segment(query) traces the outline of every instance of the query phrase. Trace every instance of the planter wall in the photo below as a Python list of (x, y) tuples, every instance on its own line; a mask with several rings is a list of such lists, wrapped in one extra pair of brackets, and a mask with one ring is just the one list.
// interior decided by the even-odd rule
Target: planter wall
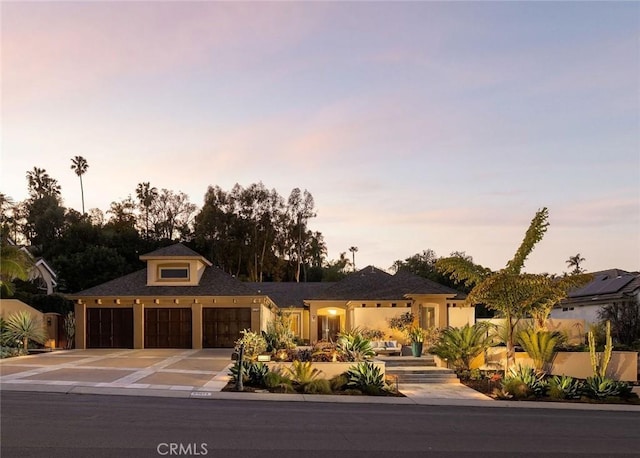
[[(551, 375), (566, 375), (583, 379), (593, 375), (589, 352), (558, 352), (551, 371)], [(638, 352), (613, 351), (606, 375), (615, 380), (636, 382), (638, 378)], [(505, 347), (494, 347), (487, 350), (486, 362), (482, 355), (475, 359), (471, 366), (486, 369), (500, 369), (504, 368), (506, 353)], [(533, 362), (526, 353), (516, 352), (516, 364), (533, 366)]]
[[(330, 379), (347, 371), (352, 366), (359, 364), (354, 362), (313, 362), (311, 365), (321, 371), (320, 377), (323, 378)], [(292, 366), (292, 363), (288, 362), (267, 362), (270, 371)], [(373, 364), (379, 368), (383, 375), (385, 372), (385, 363), (381, 361), (372, 361)]]

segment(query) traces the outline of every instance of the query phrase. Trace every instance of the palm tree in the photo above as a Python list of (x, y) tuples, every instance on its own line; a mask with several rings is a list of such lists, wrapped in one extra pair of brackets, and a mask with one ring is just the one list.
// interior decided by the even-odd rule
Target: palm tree
[(14, 293), (13, 280), (18, 279), (25, 281), (28, 280), (30, 270), (33, 265), (33, 260), (29, 254), (19, 247), (8, 245), (1, 246), (0, 261), (0, 287), (4, 288), (9, 296)]
[(356, 269), (355, 258), (355, 253), (358, 252), (358, 247), (354, 246), (350, 246), (349, 250), (352, 254), (352, 259), (353, 269), (354, 273)]
[(78, 175), (80, 179), (81, 188), (82, 208), (82, 214), (85, 215), (85, 210), (83, 188), (82, 175), (85, 174), (89, 166), (85, 158), (81, 156), (75, 156), (72, 161), (71, 169), (75, 171), (76, 175)]
[(56, 179), (49, 176), (45, 169), (41, 169), (35, 166), (32, 171), (27, 171), (26, 177), (28, 182), (29, 191), (33, 199), (38, 199), (47, 196), (53, 196), (57, 197), (61, 194), (61, 189)]
[(580, 253), (579, 253), (574, 256), (570, 256), (568, 260), (566, 261), (565, 261), (569, 268), (573, 268), (572, 272), (570, 273), (576, 274), (580, 274), (584, 272), (585, 270), (580, 267), (580, 264), (585, 261), (585, 258), (581, 257)]
[(450, 327), (444, 330), (437, 343), (429, 350), (429, 352), (447, 360), (453, 365), (456, 370), (469, 370), (473, 359), (492, 345), (492, 337), (488, 332), (491, 326), (484, 322), (480, 322), (471, 326), (468, 324), (461, 328), (454, 328)]
[(43, 344), (47, 338), (47, 334), (42, 321), (25, 311), (20, 311), (13, 314), (6, 320), (6, 331), (11, 338), (22, 341), (24, 350), (28, 351), (28, 342), (31, 340)]

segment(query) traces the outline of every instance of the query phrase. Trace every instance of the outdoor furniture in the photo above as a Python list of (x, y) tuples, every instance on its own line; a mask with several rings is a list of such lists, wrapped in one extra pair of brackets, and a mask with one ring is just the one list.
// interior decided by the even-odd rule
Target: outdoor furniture
[(371, 341), (372, 347), (376, 354), (389, 355), (393, 355), (397, 354), (399, 356), (403, 347), (396, 341)]

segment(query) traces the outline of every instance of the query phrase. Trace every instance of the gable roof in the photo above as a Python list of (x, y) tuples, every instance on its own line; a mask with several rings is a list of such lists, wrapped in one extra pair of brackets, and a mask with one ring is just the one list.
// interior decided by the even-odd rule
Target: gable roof
[(183, 296), (251, 296), (255, 294), (252, 288), (216, 267), (206, 267), (198, 285), (174, 286), (147, 286), (147, 272), (146, 268), (71, 295), (71, 297), (78, 296)]
[(427, 279), (408, 272), (399, 272), (393, 275), (372, 266), (369, 266), (352, 274), (323, 291), (318, 297), (306, 299), (331, 300), (404, 300), (408, 295), (427, 294), (447, 294), (460, 298), (465, 296), (463, 294), (453, 289)]
[(166, 257), (197, 258), (206, 261), (210, 265), (212, 264), (208, 261), (200, 254), (189, 248), (181, 243), (178, 243), (157, 249), (149, 253), (144, 254), (140, 256), (141, 260), (153, 259)]

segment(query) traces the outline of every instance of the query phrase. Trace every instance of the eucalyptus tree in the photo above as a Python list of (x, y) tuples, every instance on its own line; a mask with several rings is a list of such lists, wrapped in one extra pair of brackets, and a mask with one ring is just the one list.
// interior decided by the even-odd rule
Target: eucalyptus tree
[(145, 238), (149, 239), (149, 216), (151, 208), (158, 196), (158, 191), (156, 187), (152, 187), (149, 182), (142, 182), (137, 185), (136, 191), (136, 195), (138, 199), (140, 207), (144, 211), (145, 217), (144, 221), (145, 233)]
[(299, 188), (294, 188), (291, 192), (287, 201), (288, 231), (291, 250), (289, 257), (295, 259), (296, 264), (295, 277), (296, 282), (300, 282), (301, 269), (304, 261), (303, 256), (304, 237), (309, 219), (316, 216), (314, 209), (315, 206), (313, 196), (305, 189), (303, 193)]
[(163, 188), (158, 194), (152, 203), (150, 215), (154, 230), (155, 237), (159, 240), (174, 240), (181, 235), (191, 232), (189, 227), (192, 221), (192, 217), (197, 209), (196, 205), (191, 203), (187, 194), (180, 191), (176, 192)]
[(86, 173), (89, 166), (87, 161), (84, 157), (80, 156), (76, 156), (70, 160), (72, 163), (71, 168), (80, 179), (81, 190), (82, 210), (82, 214), (85, 215), (85, 208), (83, 187), (83, 183), (82, 176)]
[(576, 277), (559, 282), (555, 282), (546, 274), (531, 274), (522, 272), (525, 262), (537, 243), (541, 241), (548, 228), (548, 211), (546, 207), (537, 211), (526, 232), (524, 239), (511, 260), (509, 260), (504, 268), (495, 272), (490, 269), (458, 256), (440, 259), (436, 264), (437, 268), (455, 280), (473, 287), (466, 300), (470, 305), (483, 304), (488, 308), (499, 313), (505, 321), (505, 341), (507, 349), (507, 367), (515, 361), (516, 328), (521, 319), (534, 314), (565, 297), (569, 289), (590, 281), (586, 276)]

